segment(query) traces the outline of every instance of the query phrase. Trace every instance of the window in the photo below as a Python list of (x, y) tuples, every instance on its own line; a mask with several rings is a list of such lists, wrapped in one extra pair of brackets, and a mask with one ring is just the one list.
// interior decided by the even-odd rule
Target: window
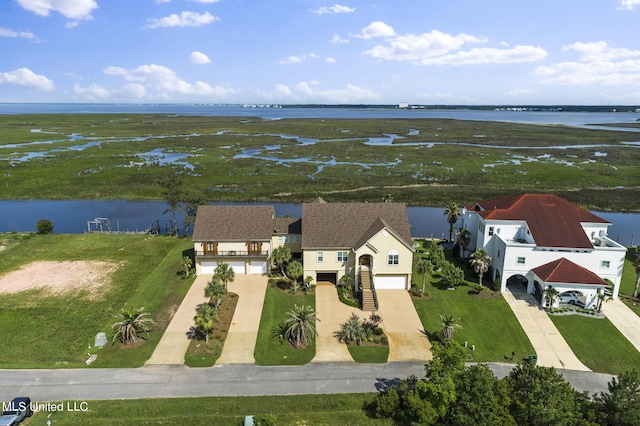
[(610, 265), (610, 261), (601, 261), (601, 268), (605, 269), (609, 269)]
[(395, 250), (393, 250), (388, 253), (388, 265), (398, 265), (399, 263), (399, 253)]
[(518, 257), (517, 260), (517, 264), (520, 265), (524, 265), (525, 263), (525, 257)]
[(488, 234), (489, 236), (493, 236), (494, 234), (494, 228), (492, 225), (490, 228), (489, 226)]
[(317, 262), (323, 262), (324, 258), (324, 253), (322, 251), (318, 251), (317, 254)]
[(278, 236), (277, 237), (277, 242), (280, 243), (285, 243), (286, 241), (286, 236), (280, 235)]
[(347, 262), (349, 253), (346, 251), (338, 251), (337, 254), (337, 261), (340, 262)]
[(296, 235), (295, 237), (295, 241), (296, 243), (300, 243), (301, 241), (301, 235)]

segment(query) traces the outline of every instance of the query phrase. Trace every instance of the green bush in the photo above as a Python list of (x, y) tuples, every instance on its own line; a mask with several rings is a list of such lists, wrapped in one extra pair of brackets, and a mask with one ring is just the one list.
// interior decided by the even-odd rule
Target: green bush
[(337, 289), (339, 298), (341, 302), (349, 306), (355, 307), (359, 307), (359, 303), (354, 294), (351, 288), (339, 287)]
[(53, 223), (49, 220), (45, 219), (39, 219), (36, 225), (36, 229), (39, 234), (49, 234), (53, 232), (54, 227)]

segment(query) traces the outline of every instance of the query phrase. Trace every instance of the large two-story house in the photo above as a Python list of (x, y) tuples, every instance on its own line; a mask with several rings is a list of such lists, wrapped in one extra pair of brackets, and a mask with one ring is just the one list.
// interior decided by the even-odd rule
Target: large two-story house
[(272, 256), (273, 250), (280, 245), (288, 245), (294, 258), (302, 259), (305, 277), (310, 276), (316, 281), (329, 281), (336, 284), (344, 275), (350, 275), (356, 285), (362, 280), (362, 270), (378, 289), (410, 289), (413, 249), (406, 207), (400, 203), (326, 203), (320, 198), (314, 202), (302, 204), (302, 218), (276, 218), (273, 206), (252, 205), (248, 206), (199, 206), (195, 222), (193, 237), (196, 260), (196, 272), (200, 274), (211, 274), (219, 263), (227, 263), (238, 273), (268, 274), (273, 266)]
[(609, 238), (607, 232), (610, 222), (553, 194), (524, 194), (515, 196), (480, 201), (463, 209), (459, 222), (460, 229), (466, 229), (471, 234), (465, 257), (480, 247), (486, 250), (492, 258), (491, 279), (499, 281), (501, 290), (506, 291), (508, 283), (517, 282), (524, 283), (528, 292), (541, 296), (545, 288), (551, 286), (562, 292), (570, 290), (579, 291), (585, 297), (585, 306), (589, 307), (595, 303), (597, 292), (612, 286), (613, 297), (617, 297), (626, 252), (626, 248)]

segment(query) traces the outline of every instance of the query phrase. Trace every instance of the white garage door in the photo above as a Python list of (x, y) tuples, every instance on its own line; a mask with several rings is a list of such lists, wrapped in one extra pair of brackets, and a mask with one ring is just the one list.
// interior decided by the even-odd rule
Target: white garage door
[(202, 261), (201, 264), (201, 274), (214, 274), (215, 269), (217, 265), (217, 262), (213, 261)]
[(246, 262), (243, 261), (239, 262), (228, 262), (229, 265), (233, 271), (237, 274), (245, 274), (246, 272), (245, 267), (245, 263)]
[(266, 274), (267, 272), (267, 263), (263, 261), (261, 262), (257, 261), (259, 262), (250, 262), (250, 273), (253, 274)]
[(376, 289), (406, 289), (406, 276), (383, 276), (377, 275), (374, 279), (374, 284)]

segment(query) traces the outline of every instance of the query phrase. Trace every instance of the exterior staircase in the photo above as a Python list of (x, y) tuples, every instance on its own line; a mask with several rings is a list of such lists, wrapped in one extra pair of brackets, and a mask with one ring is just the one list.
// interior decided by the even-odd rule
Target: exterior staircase
[(365, 267), (361, 268), (360, 276), (361, 304), (363, 311), (377, 311), (378, 307), (378, 303), (377, 298), (369, 269)]

